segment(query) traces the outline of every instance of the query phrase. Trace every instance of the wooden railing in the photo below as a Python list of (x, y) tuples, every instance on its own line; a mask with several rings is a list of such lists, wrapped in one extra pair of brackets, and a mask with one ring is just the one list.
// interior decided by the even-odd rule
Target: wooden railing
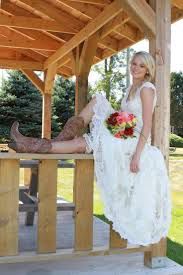
[[(163, 265), (163, 259), (159, 257), (159, 250), (154, 254), (154, 246), (127, 246), (127, 241), (123, 239), (112, 229), (112, 225), (110, 225), (109, 245), (106, 247), (93, 247), (93, 194), (94, 172), (94, 162), (92, 154), (30, 154), (8, 153), (0, 153), (0, 256), (8, 256), (0, 258), (0, 262), (5, 262), (26, 261), (25, 256), (22, 257), (18, 250), (18, 219), (19, 211), (38, 211), (37, 236), (37, 252), (47, 259), (54, 259), (48, 253), (52, 252), (55, 256), (71, 255), (81, 253), (81, 255), (105, 255), (113, 253), (124, 253), (142, 251), (144, 252), (145, 264), (152, 266), (154, 262), (156, 266)], [(60, 159), (65, 160), (75, 160), (74, 191), (74, 203), (71, 208), (75, 211), (74, 218), (75, 227), (74, 246), (72, 250), (61, 252), (56, 251), (56, 227), (57, 197), (57, 172), (58, 164)], [(38, 197), (35, 205), (31, 210), (30, 205), (24, 205), (24, 210), (19, 204), (19, 187), (20, 167), (29, 167), (31, 166), (39, 167), (37, 171), (38, 183)], [(28, 260), (37, 260), (36, 256), (31, 254)], [(9, 260), (11, 255), (13, 259)], [(157, 261), (153, 261), (154, 257)], [(6, 259), (1, 261), (2, 258)], [(17, 259), (16, 255), (19, 255)]]

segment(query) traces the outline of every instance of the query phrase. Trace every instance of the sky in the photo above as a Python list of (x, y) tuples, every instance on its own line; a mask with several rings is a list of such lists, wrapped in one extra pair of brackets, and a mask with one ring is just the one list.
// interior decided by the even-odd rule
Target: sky
[[(172, 23), (171, 30), (171, 72), (173, 71), (180, 72), (178, 71), (183, 71), (183, 19), (182, 19), (173, 24)], [(148, 40), (144, 40), (134, 45), (133, 48), (137, 51), (143, 50), (148, 51)], [(96, 74), (92, 73), (90, 73), (89, 77), (89, 81), (91, 82), (95, 82), (97, 78)], [(1, 83), (2, 76), (6, 77), (6, 72), (2, 70), (0, 70), (0, 81)]]

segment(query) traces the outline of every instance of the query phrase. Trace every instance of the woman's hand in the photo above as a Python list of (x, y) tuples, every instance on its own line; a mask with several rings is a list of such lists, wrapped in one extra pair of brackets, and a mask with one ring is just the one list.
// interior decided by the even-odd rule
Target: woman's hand
[(138, 173), (139, 169), (140, 156), (136, 153), (132, 156), (132, 159), (130, 163), (130, 171), (133, 173)]

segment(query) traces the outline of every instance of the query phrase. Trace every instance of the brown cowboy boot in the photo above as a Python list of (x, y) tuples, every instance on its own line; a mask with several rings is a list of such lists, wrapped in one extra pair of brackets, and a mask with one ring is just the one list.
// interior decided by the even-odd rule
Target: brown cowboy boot
[(17, 152), (22, 153), (48, 153), (50, 152), (52, 147), (51, 140), (45, 139), (28, 137), (24, 136), (20, 133), (18, 129), (19, 124), (16, 120), (16, 122), (14, 122), (11, 128), (10, 135), (13, 142), (9, 143), (9, 147)]
[(72, 116), (72, 117), (68, 119), (68, 120), (63, 128), (63, 129), (58, 136), (52, 139), (52, 141), (62, 141), (71, 140), (80, 133), (80, 132), (84, 127), (84, 119), (82, 117), (78, 116)]

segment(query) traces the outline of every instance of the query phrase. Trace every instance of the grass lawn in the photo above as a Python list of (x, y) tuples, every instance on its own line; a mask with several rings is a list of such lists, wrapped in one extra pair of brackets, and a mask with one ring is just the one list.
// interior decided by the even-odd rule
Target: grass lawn
[[(170, 154), (170, 159), (169, 166), (171, 185), (172, 202), (173, 206), (172, 213), (172, 224), (169, 232), (168, 239), (168, 248), (167, 253), (168, 257), (179, 263), (183, 265), (183, 148), (177, 148), (175, 152)], [(72, 201), (73, 193), (72, 191), (73, 187), (73, 169), (70, 168), (58, 169), (58, 195), (61, 196), (70, 201)], [(103, 205), (100, 199), (99, 193), (95, 183), (94, 188), (94, 214), (104, 220), (105, 220), (103, 213)]]

